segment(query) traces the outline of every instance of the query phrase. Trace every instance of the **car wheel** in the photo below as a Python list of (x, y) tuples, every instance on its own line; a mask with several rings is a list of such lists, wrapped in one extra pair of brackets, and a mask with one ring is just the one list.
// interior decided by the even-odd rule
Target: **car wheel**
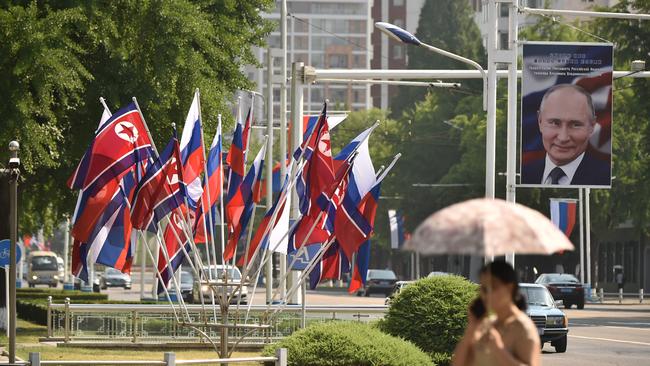
[(552, 344), (554, 347), (557, 353), (562, 353), (566, 352), (567, 344), (567, 337), (566, 335), (561, 338), (553, 342)]
[(28, 287), (30, 288), (34, 288), (35, 286), (35, 284), (31, 283), (29, 283)]
[(578, 303), (577, 306), (578, 309), (584, 309), (584, 302), (580, 302), (582, 303)]
[(571, 309), (572, 305), (571, 303), (565, 303), (564, 306), (565, 304), (565, 309)]
[(371, 296), (370, 295), (370, 292), (367, 290), (364, 291), (364, 296), (367, 297)]

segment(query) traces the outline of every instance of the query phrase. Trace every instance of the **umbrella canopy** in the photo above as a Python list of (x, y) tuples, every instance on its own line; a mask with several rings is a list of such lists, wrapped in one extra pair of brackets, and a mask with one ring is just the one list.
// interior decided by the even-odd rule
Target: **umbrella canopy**
[(433, 214), (420, 224), (409, 241), (405, 244), (405, 248), (417, 251), (423, 254), (460, 254), (490, 256), (497, 256), (511, 253), (524, 254), (551, 254), (565, 250), (573, 250), (574, 247), (567, 237), (546, 217), (540, 213), (525, 206), (496, 199), (474, 199), (449, 206)]

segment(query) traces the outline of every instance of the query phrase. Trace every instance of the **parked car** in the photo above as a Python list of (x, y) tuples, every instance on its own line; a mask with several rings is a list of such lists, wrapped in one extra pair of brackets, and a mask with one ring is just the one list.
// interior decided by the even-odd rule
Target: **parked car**
[[(212, 265), (203, 267), (203, 272), (207, 273), (209, 269), (212, 273), (212, 277), (217, 291), (221, 291), (223, 287), (226, 287), (226, 294), (230, 297), (235, 290), (236, 292), (229, 303), (234, 303), (247, 304), (248, 300), (248, 288), (246, 284), (240, 287), (242, 279), (241, 273), (238, 267), (221, 265)], [(201, 301), (200, 297), (202, 292), (204, 301), (211, 301), (211, 286), (206, 283), (205, 278), (201, 284), (199, 279), (195, 278), (193, 282), (192, 297), (193, 302), (198, 303)], [(218, 302), (220, 297), (218, 293), (215, 293), (215, 302)], [(224, 280), (227, 273), (227, 286)]]
[[(100, 293), (100, 277), (101, 277), (99, 273), (95, 272), (95, 276), (93, 282), (92, 291), (96, 293)], [(83, 282), (80, 278), (76, 277), (73, 276), (73, 282), (74, 290), (81, 290), (81, 289)]]
[(385, 300), (385, 305), (389, 305), (396, 295), (397, 295), (407, 286), (415, 282), (416, 281), (397, 281), (394, 286), (392, 292)]
[(550, 291), (554, 299), (563, 301), (565, 308), (569, 309), (572, 305), (576, 304), (578, 309), (583, 309), (585, 298), (583, 286), (575, 276), (568, 274), (550, 273), (548, 274), (541, 274), (535, 282), (544, 286)]
[(115, 268), (107, 267), (104, 272), (100, 279), (100, 285), (101, 289), (106, 289), (110, 287), (121, 287), (125, 289), (131, 289), (132, 283), (130, 275), (123, 273)]
[(520, 284), (520, 292), (527, 301), (528, 307), (526, 312), (537, 327), (542, 346), (549, 341), (558, 353), (562, 353), (566, 352), (567, 345), (568, 323), (568, 318), (556, 305), (562, 301), (556, 302), (550, 292), (543, 285), (537, 284)]
[(444, 276), (451, 275), (451, 273), (439, 271), (433, 271), (429, 273), (427, 277)]
[(367, 277), (366, 284), (362, 290), (361, 290), (356, 294), (359, 296), (363, 295), (368, 296), (372, 293), (382, 293), (386, 295), (384, 296), (389, 296), (392, 292), (396, 282), (397, 282), (397, 278), (395, 274), (392, 270), (387, 270), (369, 269), (367, 273)]
[(28, 278), (29, 287), (34, 287), (38, 284), (44, 284), (55, 288), (62, 279), (59, 275), (57, 256), (54, 252), (46, 251), (34, 251), (29, 254), (28, 261), (29, 265)]
[[(191, 272), (187, 271), (181, 271), (180, 278), (180, 285), (181, 295), (184, 301), (188, 303), (192, 303), (194, 298), (193, 293), (194, 281), (194, 277)], [(176, 291), (175, 286), (173, 281), (171, 281), (169, 290), (168, 290), (170, 294), (176, 295)]]

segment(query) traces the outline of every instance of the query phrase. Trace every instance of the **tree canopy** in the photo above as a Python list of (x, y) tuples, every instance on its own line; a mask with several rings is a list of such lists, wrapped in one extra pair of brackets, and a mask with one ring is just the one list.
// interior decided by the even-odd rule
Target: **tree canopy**
[[(226, 101), (235, 90), (253, 87), (242, 71), (243, 65), (257, 64), (251, 46), (262, 46), (272, 24), (262, 18), (262, 12), (269, 11), (274, 2), (270, 0), (238, 1), (234, 0), (112, 1), (0, 1), (0, 93), (1, 103), (0, 140), (7, 141), (15, 139), (21, 142), (21, 156), (24, 172), (21, 188), (21, 227), (27, 231), (44, 224), (49, 229), (65, 214), (70, 214), (74, 207), (74, 194), (65, 187), (65, 182), (90, 142), (102, 112), (98, 97), (104, 96), (112, 110), (127, 104), (136, 96), (153, 135), (159, 144), (163, 144), (171, 134), (171, 122), (181, 124), (189, 107), (194, 89), (199, 87), (202, 97), (202, 113), (207, 135), (214, 133), (217, 113), (223, 113), (226, 126), (233, 122)], [(0, 149), (0, 161), (6, 161), (6, 149)]]

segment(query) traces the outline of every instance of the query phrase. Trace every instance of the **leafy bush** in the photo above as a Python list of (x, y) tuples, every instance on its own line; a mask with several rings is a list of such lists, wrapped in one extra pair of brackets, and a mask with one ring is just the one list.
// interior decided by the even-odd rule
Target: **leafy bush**
[(433, 361), (441, 365), (448, 364), (455, 346), (462, 336), (467, 323), (467, 309), (470, 303), (477, 295), (477, 286), (464, 278), (459, 276), (438, 276), (422, 279), (404, 288), (392, 301), (386, 316), (379, 326), (386, 333), (403, 338), (413, 343), (429, 354)]
[(26, 288), (16, 290), (18, 300), (19, 299), (47, 300), (48, 296), (52, 296), (54, 302), (62, 302), (66, 297), (71, 299), (71, 302), (91, 301), (98, 300), (108, 300), (108, 296), (105, 294), (88, 292), (43, 288)]
[(296, 332), (278, 343), (266, 347), (263, 354), (271, 357), (277, 348), (288, 348), (288, 365), (301, 366), (317, 366), (321, 365), (334, 366), (363, 366), (378, 365), (391, 366), (434, 365), (429, 357), (414, 345), (408, 342), (386, 334), (367, 324), (356, 322), (341, 322), (335, 321), (315, 324)]
[(29, 321), (41, 325), (47, 325), (47, 303), (40, 301), (34, 301), (19, 299), (17, 299), (16, 303), (16, 307), (17, 317), (21, 319)]

